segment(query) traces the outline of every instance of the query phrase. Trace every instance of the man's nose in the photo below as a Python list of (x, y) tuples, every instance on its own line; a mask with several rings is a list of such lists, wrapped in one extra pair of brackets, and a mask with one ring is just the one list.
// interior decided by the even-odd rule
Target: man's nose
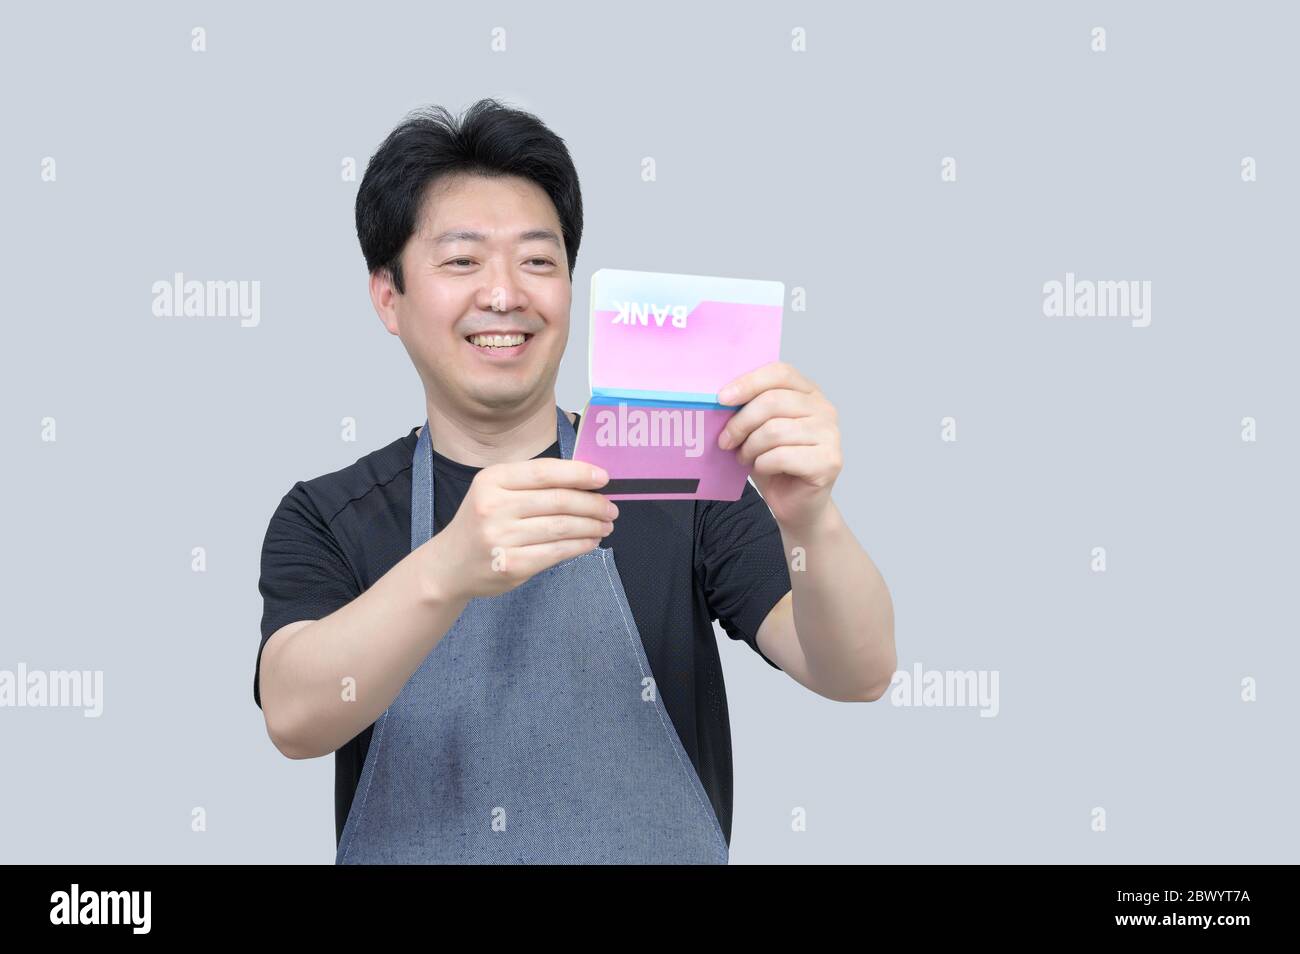
[(497, 264), (485, 270), (485, 285), (480, 291), (480, 307), (489, 310), (503, 312), (515, 310), (526, 304), (520, 287), (507, 265)]

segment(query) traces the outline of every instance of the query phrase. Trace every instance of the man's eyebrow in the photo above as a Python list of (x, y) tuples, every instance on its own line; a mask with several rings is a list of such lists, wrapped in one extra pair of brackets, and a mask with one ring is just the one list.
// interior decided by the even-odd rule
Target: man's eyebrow
[[(458, 241), (477, 242), (487, 241), (487, 235), (473, 230), (460, 229), (447, 231), (433, 239), (432, 245), (440, 245)], [(517, 237), (517, 242), (522, 243), (532, 241), (549, 241), (557, 246), (563, 246), (560, 238), (554, 231), (548, 228), (542, 228), (522, 231)]]

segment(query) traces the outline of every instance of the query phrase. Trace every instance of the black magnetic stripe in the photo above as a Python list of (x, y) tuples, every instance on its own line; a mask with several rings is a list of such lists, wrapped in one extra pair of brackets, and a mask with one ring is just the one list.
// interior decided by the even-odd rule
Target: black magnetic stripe
[(697, 492), (699, 482), (699, 478), (613, 478), (597, 490), (605, 494), (667, 494), (676, 493), (685, 494)]

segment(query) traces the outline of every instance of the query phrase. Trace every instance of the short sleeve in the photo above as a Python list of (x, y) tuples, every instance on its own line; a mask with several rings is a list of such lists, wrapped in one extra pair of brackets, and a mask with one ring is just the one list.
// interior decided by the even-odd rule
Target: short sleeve
[(254, 700), (261, 707), (259, 677), (262, 651), (268, 639), (283, 626), (295, 621), (321, 619), (360, 596), (361, 588), (351, 567), (325, 519), (300, 480), (282, 499), (270, 520), (262, 546), (259, 588), (263, 601), (260, 642), (254, 671)]
[(762, 652), (757, 641), (758, 629), (776, 603), (792, 588), (779, 528), (768, 506), (751, 482), (747, 480), (740, 498), (735, 501), (702, 501), (697, 513), (696, 575), (711, 613), (730, 638), (744, 640), (773, 668), (781, 668)]

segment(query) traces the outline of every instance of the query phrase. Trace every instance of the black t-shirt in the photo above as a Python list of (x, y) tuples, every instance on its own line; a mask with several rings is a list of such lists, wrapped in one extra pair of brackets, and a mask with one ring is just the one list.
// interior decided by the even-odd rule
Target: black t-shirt
[[(779, 529), (769, 508), (749, 481), (739, 501), (620, 500), (613, 531), (601, 544), (611, 548), (660, 696), (710, 798), (729, 845), (731, 827), (733, 771), (730, 728), (722, 670), (712, 623), (715, 618), (731, 638), (744, 640), (775, 668), (756, 643), (757, 628), (791, 586)], [(321, 619), (353, 600), (410, 552), (412, 461), (420, 426), (409, 434), (337, 471), (295, 484), (281, 500), (270, 521), (262, 549), (259, 589), (265, 603), (254, 680), (254, 700), (261, 707), (258, 679), (262, 646), (280, 628), (293, 621)], [(373, 724), (335, 752), (336, 843), (340, 837), (364, 766)], [(478, 469), (435, 454), (435, 535), (453, 518)], [(538, 457), (560, 457), (558, 440)]]

